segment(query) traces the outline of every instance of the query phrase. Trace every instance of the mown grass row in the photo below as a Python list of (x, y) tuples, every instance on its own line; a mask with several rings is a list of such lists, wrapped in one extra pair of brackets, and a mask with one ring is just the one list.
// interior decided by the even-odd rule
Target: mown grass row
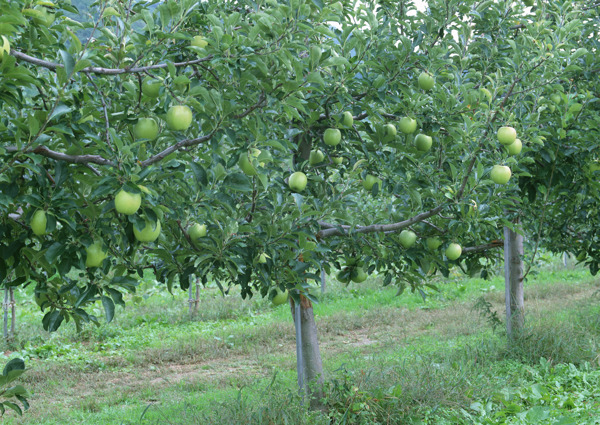
[(585, 270), (548, 267), (527, 285), (528, 328), (508, 347), (500, 326), (494, 333), (480, 310), (473, 309), (476, 300), (483, 296), (489, 311), (501, 317), (503, 299), (502, 282), (498, 277), (490, 281), (454, 279), (440, 283), (441, 293), (433, 293), (426, 302), (410, 293), (396, 298), (394, 289), (381, 288), (377, 281), (347, 288), (332, 281), (316, 310), (326, 374), (327, 392), (326, 412), (308, 412), (302, 405), (296, 390), (293, 329), (288, 308), (272, 309), (265, 300), (241, 300), (235, 296), (223, 298), (210, 289), (203, 292), (199, 318), (187, 317), (184, 294), (174, 298), (155, 291), (147, 282), (146, 299), (120, 312), (116, 323), (88, 329), (78, 336), (68, 327), (51, 336), (39, 332), (33, 306), (19, 317), (24, 322), (14, 355), (25, 355), (31, 368), (25, 382), (35, 393), (31, 400), (34, 407), (21, 419), (5, 416), (6, 424), (116, 424), (331, 423), (366, 424), (389, 423), (481, 423), (523, 423), (547, 414), (581, 420), (583, 415), (596, 412), (594, 396), (583, 396), (583, 389), (575, 386), (570, 401), (551, 400), (552, 381), (540, 404), (533, 403), (529, 389), (544, 370), (572, 362), (578, 373), (595, 383), (599, 337), (595, 282)]

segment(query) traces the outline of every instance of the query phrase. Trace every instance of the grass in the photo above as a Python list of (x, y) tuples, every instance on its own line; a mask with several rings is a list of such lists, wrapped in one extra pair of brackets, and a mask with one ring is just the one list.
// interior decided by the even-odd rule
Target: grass
[[(549, 264), (539, 269), (526, 285), (527, 329), (508, 346), (500, 328), (493, 332), (483, 312), (472, 307), (482, 296), (488, 308), (482, 311), (502, 317), (504, 296), (501, 277), (487, 281), (456, 276), (438, 283), (441, 292), (432, 292), (426, 300), (409, 293), (396, 298), (394, 288), (383, 288), (377, 279), (346, 287), (332, 280), (315, 311), (326, 376), (327, 412), (307, 412), (296, 392), (294, 334), (289, 307), (273, 308), (263, 299), (242, 300), (235, 294), (223, 298), (214, 288), (203, 289), (198, 317), (192, 319), (187, 315), (186, 294), (171, 296), (155, 289), (150, 281), (142, 285), (141, 299), (118, 312), (114, 323), (88, 328), (78, 335), (68, 326), (51, 335), (40, 332), (40, 314), (32, 302), (19, 301), (18, 340), (3, 349), (8, 357), (23, 356), (29, 369), (21, 382), (32, 391), (31, 408), (21, 419), (9, 413), (2, 420), (7, 424), (222, 424), (226, 423), (271, 424), (488, 423), (544, 423), (544, 415), (561, 415), (581, 423), (590, 413), (598, 414), (598, 397), (581, 383), (600, 380), (597, 372), (600, 337), (600, 309), (596, 305), (597, 281), (584, 269)], [(536, 398), (530, 387), (539, 382), (546, 398)], [(562, 385), (571, 401), (556, 392), (556, 385)], [(18, 300), (24, 300), (27, 294), (18, 293)], [(569, 374), (571, 381), (560, 381)]]

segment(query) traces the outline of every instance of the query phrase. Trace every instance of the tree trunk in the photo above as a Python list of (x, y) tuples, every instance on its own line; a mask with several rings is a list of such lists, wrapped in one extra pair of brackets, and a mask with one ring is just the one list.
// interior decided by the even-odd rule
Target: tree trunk
[[(317, 330), (312, 304), (306, 297), (301, 296), (300, 309), (300, 341), (297, 340), (297, 344), (300, 343), (301, 361), (298, 372), (299, 384), (304, 393), (308, 395), (310, 402), (310, 407), (314, 410), (323, 409), (323, 366), (318, 343)], [(293, 299), (291, 300), (292, 314), (296, 325), (295, 305)]]
[(4, 301), (2, 305), (3, 307), (3, 337), (6, 342), (8, 339), (8, 318), (9, 296), (9, 292), (8, 288), (4, 288)]
[(16, 316), (16, 304), (14, 294), (14, 288), (10, 287), (10, 293), (11, 315), (11, 321), (10, 334), (10, 338), (13, 339), (15, 338)]
[[(520, 331), (521, 331), (524, 325), (524, 302), (523, 279), (523, 236), (507, 227), (504, 227), (505, 286), (506, 319), (507, 333), (509, 338), (511, 338)], [(520, 223), (518, 220), (514, 223), (520, 231)]]

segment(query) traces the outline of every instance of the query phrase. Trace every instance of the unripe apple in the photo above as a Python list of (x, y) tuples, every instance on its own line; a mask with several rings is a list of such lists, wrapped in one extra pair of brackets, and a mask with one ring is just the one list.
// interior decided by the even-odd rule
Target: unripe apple
[(190, 126), (192, 122), (193, 117), (191, 109), (187, 106), (183, 105), (176, 105), (170, 107), (166, 115), (166, 122), (170, 129), (178, 131), (183, 131), (187, 130)]
[(117, 194), (114, 200), (116, 212), (127, 215), (131, 215), (138, 211), (141, 205), (141, 194), (137, 193), (132, 193), (128, 192), (124, 189), (121, 189)]
[(351, 276), (351, 280), (356, 283), (361, 283), (365, 281), (368, 277), (368, 275), (364, 270), (362, 267), (357, 267), (352, 271)]
[(562, 100), (562, 96), (558, 93), (553, 93), (550, 97), (550, 98), (556, 105), (560, 104)]
[(194, 223), (188, 230), (188, 234), (191, 240), (194, 241), (198, 240), (199, 238), (204, 237), (207, 235), (207, 228), (205, 224)]
[(90, 245), (86, 249), (86, 258), (85, 267), (99, 267), (107, 256), (107, 252), (102, 249), (102, 242), (97, 241)]
[(281, 291), (278, 287), (276, 290), (276, 294), (272, 299), (272, 303), (274, 306), (278, 306), (284, 304), (288, 299), (289, 294), (287, 290), (283, 291)]
[(364, 188), (368, 191), (371, 191), (374, 185), (376, 184), (380, 184), (380, 180), (376, 177), (372, 175), (367, 175), (363, 181), (362, 183)]
[(47, 220), (46, 213), (42, 210), (38, 210), (34, 212), (34, 213), (31, 219), (30, 224), (32, 230), (35, 235), (40, 236), (46, 234)]
[(341, 140), (341, 133), (339, 129), (331, 128), (327, 128), (329, 129), (326, 129), (323, 135), (323, 140), (325, 144), (331, 146), (335, 146), (339, 144)]
[(161, 224), (158, 219), (156, 223), (146, 220), (145, 226), (142, 230), (138, 230), (135, 225), (133, 229), (134, 235), (137, 240), (141, 242), (152, 242), (156, 240), (159, 236), (161, 231)]
[(433, 251), (439, 248), (439, 247), (442, 243), (442, 242), (439, 238), (435, 237), (431, 237), (426, 239), (426, 244), (428, 248), (428, 249)]
[(420, 88), (427, 91), (432, 89), (435, 83), (435, 81), (434, 77), (430, 74), (426, 72), (423, 72), (419, 75), (418, 80), (418, 84)]
[(247, 175), (251, 176), (255, 176), (257, 175), (257, 171), (252, 162), (250, 159), (249, 155), (247, 152), (243, 152), (240, 156), (238, 163), (239, 166), (242, 171)]
[(516, 139), (512, 144), (506, 146), (509, 155), (516, 155), (520, 153), (522, 149), (522, 143), (520, 139)]
[(342, 157), (332, 157), (331, 159), (334, 164), (339, 165), (343, 163), (344, 158)]
[(513, 143), (516, 139), (517, 135), (516, 131), (513, 127), (503, 126), (505, 127), (500, 127), (497, 132), (497, 137), (499, 142), (504, 145), (509, 145)]
[(509, 180), (511, 176), (511, 171), (509, 167), (500, 165), (494, 165), (490, 173), (491, 178), (494, 183), (502, 185), (506, 184)]
[(263, 264), (267, 263), (267, 259), (270, 258), (266, 253), (261, 253), (258, 258), (258, 263)]
[(342, 124), (346, 127), (351, 127), (353, 124), (354, 119), (353, 118), (352, 113), (348, 111), (345, 111), (342, 115)]
[(303, 191), (306, 187), (307, 183), (307, 179), (306, 175), (302, 172), (299, 171), (294, 173), (289, 177), (288, 184), (291, 190), (295, 192), (299, 192)]
[(152, 98), (156, 98), (159, 96), (159, 92), (162, 85), (162, 83), (158, 80), (153, 79), (149, 77), (143, 80), (142, 85), (142, 93), (146, 96)]
[(198, 35), (196, 36), (194, 36), (191, 42), (191, 46), (202, 48), (206, 47), (208, 44), (208, 43), (202, 36)]
[(423, 152), (427, 152), (431, 148), (432, 144), (432, 137), (428, 136), (424, 134), (419, 134), (415, 137), (415, 141), (416, 149), (419, 151)]
[(147, 139), (151, 141), (155, 140), (157, 138), (159, 131), (158, 125), (154, 119), (150, 118), (140, 118), (134, 127), (133, 131), (136, 140), (141, 139)]
[(0, 48), (0, 60), (2, 60), (4, 56), (4, 54), (10, 54), (10, 44), (8, 40), (5, 36), (2, 36), (2, 45)]
[(417, 236), (415, 233), (409, 230), (404, 230), (400, 233), (399, 237), (399, 241), (403, 247), (407, 249), (414, 245), (415, 241), (416, 243)]
[(309, 162), (311, 165), (315, 165), (322, 162), (324, 160), (325, 156), (321, 150), (314, 150), (310, 152), (309, 158)]
[(450, 243), (445, 252), (447, 258), (452, 261), (457, 259), (461, 256), (462, 252), (462, 249), (460, 245), (456, 243)]
[(416, 130), (417, 126), (417, 121), (409, 117), (403, 117), (399, 122), (398, 126), (400, 131), (403, 133), (407, 134), (411, 134)]
[(395, 126), (392, 124), (386, 124), (384, 127), (384, 133), (387, 138), (393, 138), (397, 135), (397, 131)]

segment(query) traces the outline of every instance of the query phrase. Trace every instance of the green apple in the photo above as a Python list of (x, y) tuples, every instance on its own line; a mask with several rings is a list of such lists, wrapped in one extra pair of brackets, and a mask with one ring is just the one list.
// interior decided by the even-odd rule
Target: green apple
[(509, 167), (500, 165), (494, 165), (490, 173), (490, 177), (494, 183), (502, 185), (506, 184), (509, 180), (511, 176), (511, 171)]
[(270, 258), (266, 253), (261, 253), (258, 258), (258, 263), (263, 264), (267, 263), (267, 259)]
[(278, 288), (276, 290), (276, 294), (272, 299), (272, 303), (274, 306), (278, 306), (283, 304), (287, 302), (289, 294), (288, 290), (282, 291)]
[(345, 111), (342, 115), (342, 125), (344, 125), (346, 127), (351, 127), (353, 124), (354, 119), (353, 118), (352, 113), (348, 111)]
[(323, 140), (326, 145), (331, 146), (335, 146), (339, 144), (341, 140), (341, 133), (339, 129), (331, 128), (327, 128), (329, 129), (326, 129), (323, 135)]
[(351, 280), (356, 283), (361, 283), (365, 281), (368, 277), (368, 275), (364, 270), (362, 267), (357, 267), (352, 271), (351, 276)]
[(596, 160), (597, 161), (594, 161), (589, 165), (589, 169), (591, 173), (592, 172), (600, 171), (600, 161)]
[(145, 226), (142, 230), (138, 230), (135, 225), (133, 229), (135, 238), (141, 242), (152, 242), (156, 240), (159, 236), (161, 231), (161, 225), (160, 220), (153, 224), (150, 220), (146, 220)]
[(124, 189), (121, 189), (117, 194), (114, 200), (116, 212), (127, 215), (131, 215), (137, 212), (141, 205), (141, 194), (137, 193), (132, 193), (128, 192)]
[(341, 165), (343, 162), (344, 158), (342, 157), (332, 157), (331, 159), (334, 164), (337, 165)]
[(393, 138), (397, 135), (397, 131), (395, 126), (392, 124), (386, 124), (384, 127), (384, 133), (387, 138)]
[(417, 126), (417, 122), (416, 120), (409, 117), (403, 117), (399, 122), (398, 126), (400, 131), (403, 133), (407, 134), (411, 134), (416, 130)]
[(403, 247), (407, 249), (414, 245), (415, 241), (416, 243), (417, 235), (412, 231), (404, 229), (400, 234), (399, 237), (399, 241)]
[(307, 183), (307, 179), (306, 175), (302, 172), (295, 172), (289, 177), (288, 184), (291, 190), (295, 192), (299, 192), (303, 191), (306, 187)]
[(560, 104), (562, 100), (562, 96), (558, 93), (553, 93), (550, 97), (550, 98), (556, 105)]
[(193, 117), (191, 109), (187, 106), (183, 105), (176, 105), (170, 107), (166, 115), (166, 122), (170, 129), (178, 131), (183, 131), (187, 130), (190, 126), (192, 122)]
[(450, 243), (445, 252), (447, 258), (452, 261), (457, 259), (461, 256), (462, 252), (462, 249), (460, 245), (456, 243)]
[(38, 210), (34, 212), (34, 213), (31, 219), (30, 224), (32, 230), (35, 235), (40, 236), (46, 234), (47, 220), (46, 213), (42, 210)]
[(423, 72), (419, 75), (418, 80), (418, 84), (421, 89), (426, 91), (430, 90), (434, 87), (435, 81), (434, 77), (430, 74), (426, 72)]
[(321, 150), (314, 150), (310, 152), (309, 158), (309, 162), (311, 165), (315, 165), (320, 163), (324, 161), (325, 156)]
[(418, 134), (415, 138), (415, 142), (416, 148), (418, 151), (425, 152), (429, 151), (432, 145), (432, 137), (428, 136), (424, 134)]
[(439, 248), (439, 247), (442, 243), (442, 242), (439, 238), (435, 237), (430, 237), (426, 239), (426, 244), (429, 250), (433, 251)]
[(150, 118), (140, 118), (134, 127), (133, 131), (136, 140), (141, 139), (147, 139), (151, 141), (155, 140), (157, 138), (159, 131), (158, 125), (154, 119)]
[(511, 144), (507, 146), (506, 147), (507, 150), (509, 155), (516, 155), (520, 153), (522, 149), (522, 143), (520, 139), (515, 139), (515, 141)]
[(257, 175), (257, 171), (252, 162), (247, 152), (243, 152), (240, 156), (238, 163), (238, 165), (243, 172), (247, 175), (251, 176), (255, 176)]
[(497, 133), (497, 137), (499, 142), (504, 145), (509, 145), (513, 143), (516, 139), (517, 135), (516, 131), (513, 127), (503, 126), (498, 129)]
[(201, 48), (205, 48), (208, 44), (208, 42), (202, 36), (198, 35), (196, 36), (194, 36), (191, 42), (191, 46), (193, 46)]
[(194, 223), (188, 230), (188, 234), (191, 240), (194, 241), (198, 240), (199, 238), (204, 237), (207, 235), (207, 228), (205, 224)]
[(376, 184), (380, 184), (380, 180), (376, 177), (372, 175), (368, 174), (362, 182), (363, 186), (367, 191), (371, 191), (374, 185)]
[(159, 96), (159, 92), (162, 85), (162, 83), (158, 80), (153, 79), (148, 77), (143, 80), (142, 85), (142, 93), (146, 96), (152, 98), (156, 98)]
[(90, 245), (86, 249), (86, 258), (85, 267), (99, 267), (107, 256), (107, 252), (103, 250), (102, 242), (97, 241)]
[(2, 45), (0, 48), (0, 60), (3, 58), (5, 53), (8, 54), (10, 54), (10, 44), (8, 40), (5, 36), (2, 36)]

